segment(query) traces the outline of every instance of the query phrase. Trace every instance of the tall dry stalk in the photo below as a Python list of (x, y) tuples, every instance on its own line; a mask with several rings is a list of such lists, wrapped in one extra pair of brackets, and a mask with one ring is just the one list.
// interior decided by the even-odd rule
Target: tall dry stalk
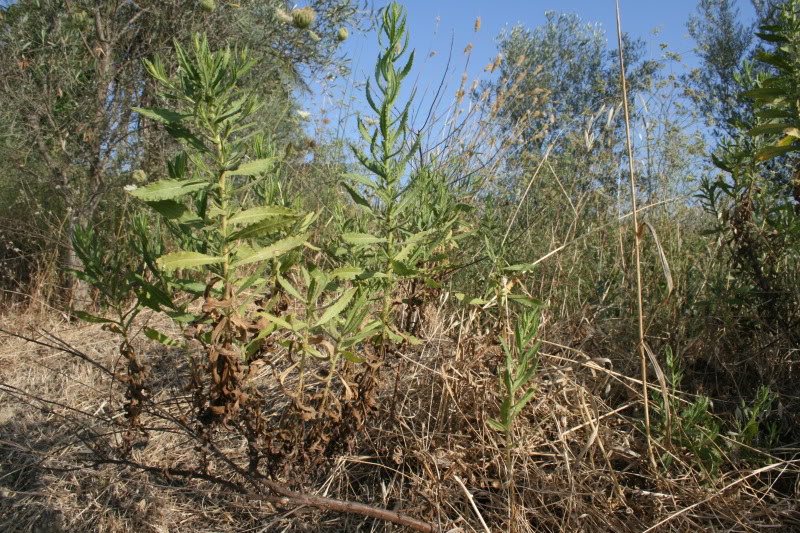
[(645, 348), (645, 341), (642, 280), (641, 271), (641, 239), (642, 233), (639, 228), (637, 202), (637, 190), (634, 170), (633, 153), (627, 92), (627, 85), (624, 64), (623, 42), (621, 27), (619, 0), (615, 0), (619, 62), (623, 104), (626, 132), (626, 139), (630, 177), (631, 204), (634, 227), (634, 237), (637, 290), (638, 331), (639, 335), (638, 344), (641, 367), (642, 393), (644, 405), (645, 427), (648, 456), (653, 467), (657, 467), (652, 445), (649, 410), (647, 359)]

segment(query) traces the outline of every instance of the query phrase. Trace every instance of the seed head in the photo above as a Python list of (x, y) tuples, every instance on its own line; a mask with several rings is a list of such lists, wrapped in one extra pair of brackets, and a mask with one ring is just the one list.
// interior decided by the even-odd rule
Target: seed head
[(306, 7), (292, 10), (292, 21), (295, 27), (299, 29), (306, 29), (312, 25), (316, 18), (316, 12), (309, 6)]

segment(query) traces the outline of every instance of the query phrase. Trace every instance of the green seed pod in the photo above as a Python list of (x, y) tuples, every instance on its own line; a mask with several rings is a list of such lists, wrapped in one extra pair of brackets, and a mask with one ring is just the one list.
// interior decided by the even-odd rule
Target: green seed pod
[(308, 29), (308, 34), (310, 39), (315, 42), (319, 42), (322, 38), (316, 33), (312, 30)]
[(316, 12), (310, 7), (306, 7), (292, 10), (293, 25), (299, 29), (306, 29), (312, 25), (316, 18)]
[(346, 27), (340, 27), (338, 31), (336, 36), (336, 40), (340, 42), (342, 42), (346, 40), (349, 36), (349, 33)]
[(213, 12), (217, 7), (215, 0), (199, 0), (199, 4), (201, 9), (206, 12), (209, 13)]

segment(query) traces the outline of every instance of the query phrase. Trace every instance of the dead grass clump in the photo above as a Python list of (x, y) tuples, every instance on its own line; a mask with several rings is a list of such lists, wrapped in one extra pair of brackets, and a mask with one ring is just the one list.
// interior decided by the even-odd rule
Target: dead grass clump
[[(96, 326), (77, 326), (57, 321), (48, 325), (53, 334), (33, 330), (16, 331), (31, 341), (5, 334), (0, 345), (0, 527), (1, 531), (224, 531), (388, 531), (392, 528), (376, 518), (319, 510), (310, 505), (287, 505), (287, 500), (237, 492), (244, 480), (230, 465), (247, 465), (248, 450), (243, 439), (232, 436), (214, 441), (222, 455), (209, 455), (204, 469), (198, 467), (198, 442), (174, 415), (185, 398), (188, 355), (178, 349), (156, 348), (137, 340), (156, 379), (152, 388), (152, 403), (143, 419), (149, 437), (137, 440), (127, 461), (114, 454), (110, 446), (122, 440), (124, 389), (99, 367), (74, 354), (81, 353), (115, 372), (121, 367), (115, 337)], [(673, 449), (672, 467), (654, 472), (648, 466), (640, 420), (639, 383), (605, 357), (591, 356), (559, 335), (570, 328), (547, 327), (534, 398), (517, 422), (514, 464), (517, 511), (514, 532), (769, 531), (797, 531), (800, 526), (800, 461), (787, 449), (763, 464), (722, 471), (716, 479), (703, 474), (686, 450)], [(333, 454), (320, 453), (306, 472), (286, 457), (285, 482), (322, 496), (403, 512), (433, 524), (435, 531), (510, 531), (501, 436), (486, 426), (486, 420), (497, 415), (499, 347), (461, 328), (440, 309), (438, 326), (432, 327), (422, 348), (394, 353), (381, 368), (375, 415)], [(266, 417), (279, 417), (286, 403), (269, 371), (260, 376)], [(14, 330), (7, 319), (2, 329)]]

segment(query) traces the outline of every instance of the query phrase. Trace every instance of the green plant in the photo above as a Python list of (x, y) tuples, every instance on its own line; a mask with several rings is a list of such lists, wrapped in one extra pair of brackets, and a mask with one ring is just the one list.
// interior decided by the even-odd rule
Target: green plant
[(711, 402), (707, 396), (699, 396), (689, 402), (680, 399), (680, 388), (684, 374), (684, 370), (670, 348), (666, 347), (666, 360), (668, 391), (666, 397), (660, 392), (653, 392), (653, 421), (652, 430), (654, 438), (662, 443), (660, 459), (663, 466), (669, 468), (673, 463), (675, 453), (684, 450), (689, 452), (699, 467), (711, 477), (716, 477), (724, 460), (721, 446), (720, 425), (716, 417), (710, 412)]
[[(170, 286), (173, 281), (170, 276), (161, 274), (155, 267), (155, 259), (164, 253), (164, 245), (159, 226), (155, 224), (155, 232), (149, 218), (140, 212), (130, 216), (122, 216), (128, 223), (120, 238), (110, 242), (104, 242), (91, 227), (78, 226), (74, 232), (72, 245), (83, 266), (82, 270), (74, 270), (70, 273), (96, 291), (96, 304), (106, 311), (103, 317), (80, 310), (71, 311), (79, 318), (87, 322), (103, 324), (103, 328), (111, 331), (122, 337), (119, 352), (127, 361), (126, 376), (123, 381), (126, 386), (126, 401), (125, 409), (129, 424), (123, 443), (123, 450), (128, 452), (140, 427), (140, 418), (147, 393), (148, 368), (132, 344), (136, 331), (134, 321), (145, 308), (162, 312), (175, 317), (185, 315), (185, 306), (174, 303), (169, 296)], [(145, 328), (145, 334), (151, 338), (160, 339), (162, 335), (150, 328)]]
[(358, 224), (364, 230), (343, 232), (341, 238), (348, 247), (341, 255), (345, 261), (359, 261), (368, 272), (359, 278), (369, 281), (382, 292), (380, 316), (383, 341), (402, 342), (411, 338), (393, 326), (393, 310), (396, 288), (400, 282), (420, 278), (430, 285), (436, 284), (431, 278), (438, 248), (447, 246), (453, 242), (453, 229), (461, 213), (470, 209), (466, 204), (442, 204), (449, 198), (443, 190), (439, 203), (429, 201), (437, 186), (441, 187), (444, 178), (427, 168), (409, 169), (411, 160), (419, 147), (421, 139), (409, 131), (409, 115), (413, 94), (404, 105), (398, 107), (402, 83), (411, 70), (414, 58), (413, 50), (404, 61), (409, 42), (405, 12), (399, 4), (392, 3), (384, 9), (378, 37), (382, 49), (378, 54), (374, 80), (368, 80), (366, 88), (367, 103), (378, 118), (371, 133), (365, 119), (359, 116), (358, 128), (363, 139), (368, 145), (367, 154), (356, 146), (351, 147), (359, 162), (373, 177), (353, 173), (345, 174), (342, 184), (363, 215)]
[[(126, 339), (121, 350), (127, 358), (129, 327), (143, 304), (170, 317), (182, 330), (186, 343), (154, 329), (146, 329), (147, 336), (165, 345), (189, 350), (188, 389), (191, 400), (178, 419), (159, 411), (157, 416), (173, 421), (198, 444), (196, 472), (207, 473), (210, 455), (222, 456), (216, 444), (231, 433), (247, 444), (246, 466), (222, 455), (233, 474), (282, 496), (317, 500), (318, 506), (348, 510), (340, 502), (298, 494), (270, 480), (281, 461), (295, 459), (300, 451), (310, 467), (320, 463), (341, 438), (359, 429), (372, 405), (372, 361), (356, 354), (359, 345), (379, 333), (385, 325), (375, 318), (368, 288), (351, 283), (364, 270), (349, 266), (327, 272), (301, 253), (303, 249), (318, 251), (309, 241), (309, 228), (317, 215), (292, 209), (272, 174), (278, 165), (273, 149), (258, 132), (252, 119), (260, 105), (253, 93), (241, 87), (242, 79), (254, 64), (247, 50), (211, 50), (205, 37), (197, 34), (189, 51), (176, 43), (178, 70), (172, 77), (158, 57), (144, 64), (176, 109), (136, 108), (141, 115), (160, 122), (183, 149), (168, 163), (169, 177), (131, 190), (130, 194), (158, 213), (173, 237), (178, 250), (166, 253), (162, 246), (153, 246), (145, 224), (133, 249), (162, 284), (159, 288), (132, 274), (136, 283), (124, 285), (107, 269), (92, 278), (104, 252), (88, 235), (81, 249), (90, 268), (81, 274), (114, 297), (124, 319), (115, 331)], [(291, 400), (280, 418), (269, 420), (256, 376), (263, 365), (277, 366), (276, 345), (289, 363), (273, 382)], [(357, 512), (409, 524), (422, 531), (432, 530), (426, 523), (362, 507)], [(129, 390), (144, 391), (149, 370), (141, 363), (136, 374), (128, 372)], [(144, 433), (149, 430), (129, 411), (130, 425)], [(134, 310), (125, 310), (124, 295), (135, 294)], [(258, 200), (274, 201), (279, 205), (253, 205)], [(148, 403), (146, 395), (140, 396), (137, 409)], [(290, 373), (297, 377), (293, 385), (286, 382)], [(266, 462), (268, 477), (259, 472)], [(365, 370), (357, 377), (356, 364)], [(84, 315), (88, 320), (106, 320)]]
[[(536, 387), (530, 382), (537, 372), (540, 343), (534, 341), (539, 329), (539, 309), (521, 312), (516, 318), (513, 331), (513, 338), (505, 338), (501, 335), (499, 339), (504, 355), (504, 364), (500, 371), (500, 387), (502, 400), (499, 415), (496, 419), (490, 419), (486, 422), (491, 428), (503, 434), (506, 483), (508, 492), (510, 520), (514, 522), (515, 511), (514, 460), (513, 453), (515, 446), (513, 431), (515, 420), (534, 395)], [(504, 298), (501, 303), (508, 319), (508, 301)]]
[(731, 123), (735, 128), (734, 134), (722, 142), (712, 162), (727, 174), (704, 179), (698, 195), (704, 208), (718, 220), (713, 231), (727, 247), (736, 292), (767, 328), (777, 332), (795, 346), (799, 342), (800, 304), (797, 275), (800, 256), (800, 181), (798, 177), (796, 153), (800, 150), (800, 91), (798, 85), (800, 72), (800, 2), (793, 0), (780, 4), (774, 24), (762, 26), (759, 36), (765, 48), (756, 54), (756, 60), (765, 67), (758, 74), (753, 63), (745, 62), (737, 81), (748, 90), (739, 94), (747, 112), (740, 113)]
[(750, 406), (743, 400), (735, 412), (735, 428), (732, 434), (737, 442), (749, 448), (757, 446), (768, 448), (774, 445), (777, 439), (778, 427), (776, 423), (767, 421), (775, 398), (767, 386), (762, 385), (758, 389), (754, 400)]

